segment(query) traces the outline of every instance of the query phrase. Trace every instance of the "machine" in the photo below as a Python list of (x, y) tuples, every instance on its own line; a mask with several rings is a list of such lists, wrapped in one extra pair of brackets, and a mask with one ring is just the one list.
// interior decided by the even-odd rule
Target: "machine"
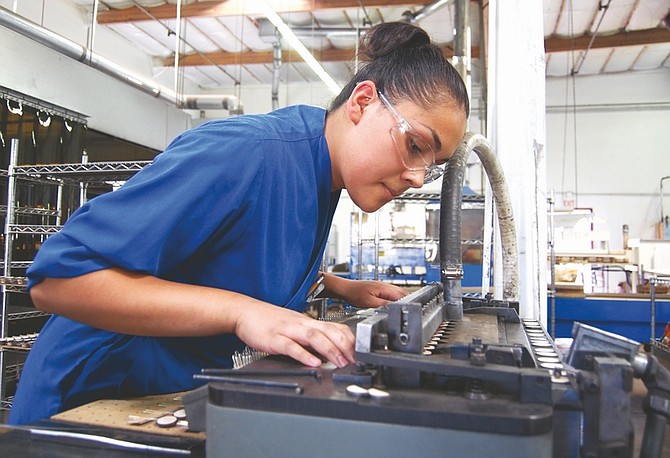
[(198, 376), (211, 382), (184, 397), (191, 427), (207, 430), (207, 456), (340, 457), (401, 456), (424, 457), (448, 456), (461, 457), (632, 457), (634, 438), (631, 416), (631, 394), (634, 376), (642, 379), (648, 390), (644, 405), (647, 418), (640, 456), (660, 458), (667, 419), (670, 415), (670, 374), (653, 356), (645, 354), (637, 342), (578, 323), (573, 327), (573, 343), (568, 353), (562, 356), (538, 319), (519, 319), (514, 234), (502, 221), (514, 226), (502, 175), (491, 169), (491, 155), (482, 158), (495, 194), (504, 248), (504, 299), (463, 295), (460, 286), (460, 198), (465, 160), (472, 149), (484, 156), (489, 149), (484, 137), (469, 133), (447, 166), (442, 193), (440, 240), (441, 283), (433, 283), (381, 309), (359, 311), (341, 320), (356, 332), (356, 364), (340, 369), (326, 365), (317, 370), (307, 369), (284, 357), (262, 357), (236, 370), (205, 370)]

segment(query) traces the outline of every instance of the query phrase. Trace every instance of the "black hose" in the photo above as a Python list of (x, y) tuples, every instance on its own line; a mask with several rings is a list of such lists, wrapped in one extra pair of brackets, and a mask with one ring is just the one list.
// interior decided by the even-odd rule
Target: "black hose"
[(447, 163), (441, 189), (440, 220), (440, 270), (446, 306), (446, 319), (461, 320), (463, 315), (462, 286), (463, 270), (461, 248), (461, 210), (463, 185), (468, 156), (473, 151), (479, 156), (491, 186), (498, 216), (502, 245), (503, 269), (503, 299), (518, 301), (518, 261), (516, 231), (511, 202), (503, 172), (491, 146), (483, 135), (471, 132), (467, 132), (458, 148)]

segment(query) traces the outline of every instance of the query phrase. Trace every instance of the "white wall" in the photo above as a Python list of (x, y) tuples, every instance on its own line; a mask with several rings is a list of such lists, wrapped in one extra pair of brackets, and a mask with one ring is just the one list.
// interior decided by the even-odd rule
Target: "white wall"
[[(606, 220), (611, 235), (610, 249), (622, 249), (622, 225), (627, 224), (630, 229), (630, 238), (655, 238), (654, 226), (660, 219), (660, 202), (659, 181), (664, 176), (670, 175), (670, 67), (663, 70), (598, 76), (579, 76), (574, 79), (574, 97), (573, 101), (573, 79), (547, 78), (547, 189), (554, 190), (558, 207), (562, 203), (563, 193), (574, 192), (576, 197), (576, 206), (593, 208), (595, 215)], [(665, 212), (670, 211), (670, 199), (666, 199), (664, 204)]]

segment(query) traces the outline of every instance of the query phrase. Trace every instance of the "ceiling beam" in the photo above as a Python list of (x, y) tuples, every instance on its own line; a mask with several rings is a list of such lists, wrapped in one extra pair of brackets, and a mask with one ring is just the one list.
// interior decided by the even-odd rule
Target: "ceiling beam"
[[(661, 27), (657, 28), (626, 32), (621, 32), (610, 35), (599, 35), (595, 37), (590, 49), (605, 48), (613, 48), (627, 46), (647, 45), (670, 42), (670, 30)], [(552, 37), (545, 40), (545, 52), (548, 53), (583, 50), (587, 49), (592, 38), (592, 35), (585, 35), (575, 38), (566, 38)]]
[[(221, 52), (184, 55), (180, 56), (179, 62), (179, 66), (234, 65), (265, 64), (273, 64), (273, 52), (250, 52), (232, 53), (223, 51)], [(355, 49), (341, 49), (332, 48), (321, 50), (309, 50), (319, 62), (342, 62), (353, 61), (355, 54)], [(282, 59), (284, 62), (291, 61), (303, 61), (297, 52), (284, 50), (282, 53)], [(162, 60), (163, 66), (170, 67), (174, 65), (174, 57), (169, 57)], [(445, 45), (442, 49), (445, 55), (450, 58), (453, 57), (453, 49)], [(472, 58), (479, 58), (479, 48), (474, 47), (472, 51)]]
[[(179, 60), (179, 66), (233, 65), (268, 64), (273, 64), (273, 52), (248, 52), (234, 53), (222, 51), (210, 53), (182, 55)], [(354, 57), (354, 49), (327, 49), (325, 50), (310, 50), (316, 59), (322, 62), (334, 62), (351, 61)], [(303, 60), (296, 51), (284, 51), (282, 53), (282, 59), (284, 62), (291, 61), (301, 61)], [(170, 67), (174, 65), (174, 57), (169, 57), (162, 60), (163, 66)]]
[[(255, 2), (245, 2), (241, 0), (230, 0), (226, 1), (211, 1), (199, 2), (181, 5), (181, 18), (198, 17), (238, 16), (245, 15), (263, 15), (263, 10), (255, 5)], [(126, 22), (144, 21), (151, 19), (146, 12), (150, 13), (153, 18), (160, 19), (176, 19), (176, 4), (167, 4), (141, 9), (136, 6), (122, 9), (113, 9), (106, 11), (100, 11), (97, 16), (97, 23), (106, 24)], [(279, 1), (269, 0), (277, 13), (304, 12), (309, 12), (320, 9), (335, 9), (360, 8), (361, 4), (360, 0), (305, 0)], [(365, 0), (365, 7), (404, 6), (415, 4), (422, 7), (424, 3), (413, 0)]]
[[(272, 52), (253, 52), (231, 53), (222, 51), (213, 53), (184, 55), (179, 60), (181, 66), (270, 64), (274, 61)], [(624, 32), (612, 35), (596, 37), (590, 49), (652, 44), (670, 42), (670, 30), (662, 28), (651, 29), (631, 32)], [(582, 36), (575, 39), (552, 37), (545, 40), (545, 53), (586, 50), (591, 39), (591, 36)], [(354, 49), (326, 49), (324, 50), (311, 50), (312, 54), (321, 62), (333, 62), (352, 61), (354, 57)], [(283, 51), (283, 61), (301, 61), (297, 53), (289, 51)], [(443, 46), (443, 51), (447, 57), (453, 57), (453, 49), (449, 46)], [(174, 56), (163, 60), (163, 65), (169, 67), (174, 66)], [(478, 58), (480, 54), (478, 47), (472, 47), (472, 58)]]

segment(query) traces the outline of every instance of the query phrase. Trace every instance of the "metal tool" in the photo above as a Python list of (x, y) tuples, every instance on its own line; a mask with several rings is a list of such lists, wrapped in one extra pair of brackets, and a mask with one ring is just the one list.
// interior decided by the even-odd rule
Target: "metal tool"
[(296, 394), (302, 394), (304, 390), (303, 386), (299, 383), (287, 382), (283, 382), (271, 380), (255, 379), (241, 378), (230, 376), (202, 375), (196, 373), (193, 377), (198, 380), (205, 380), (211, 382), (216, 382), (265, 387), (274, 388), (290, 389), (294, 390)]
[(322, 380), (322, 375), (317, 369), (301, 370), (254, 370), (207, 368), (201, 370), (202, 374), (210, 375), (231, 376), (270, 376), (274, 377), (289, 376), (308, 376), (313, 377), (318, 380)]

